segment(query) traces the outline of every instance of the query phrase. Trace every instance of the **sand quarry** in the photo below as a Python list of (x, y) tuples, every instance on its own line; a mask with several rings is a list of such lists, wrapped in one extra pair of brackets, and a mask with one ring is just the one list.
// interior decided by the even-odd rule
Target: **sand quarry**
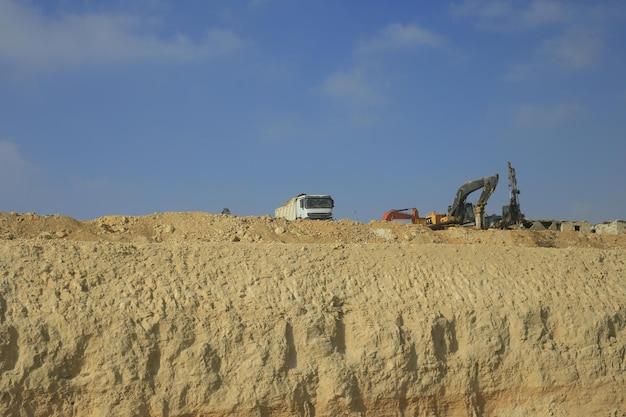
[(388, 416), (598, 416), (609, 417), (626, 416), (626, 236), (547, 231), (477, 230), (459, 227), (438, 231), (403, 223), (336, 221), (288, 221), (266, 217), (243, 217), (196, 212), (127, 216), (109, 216), (84, 222), (58, 215), (0, 213), (0, 416), (75, 417)]

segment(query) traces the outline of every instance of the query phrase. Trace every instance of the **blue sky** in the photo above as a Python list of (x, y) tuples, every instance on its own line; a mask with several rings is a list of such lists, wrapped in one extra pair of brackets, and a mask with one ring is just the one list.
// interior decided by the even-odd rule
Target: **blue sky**
[(593, 223), (626, 218), (626, 3), (622, 1), (494, 0), (424, 1), (165, 0), (0, 0), (0, 211), (56, 213), (86, 220), (113, 214), (138, 215), (174, 211), (220, 212), (225, 206), (238, 215), (265, 215), (298, 193), (329, 193), (335, 198), (335, 217), (368, 222), (392, 208), (417, 207), (421, 214), (446, 211), (460, 185), (466, 181), (499, 173), (500, 182), (487, 207), (487, 213), (498, 213), (509, 198), (507, 160), (516, 168), (522, 211), (531, 219), (587, 220)]

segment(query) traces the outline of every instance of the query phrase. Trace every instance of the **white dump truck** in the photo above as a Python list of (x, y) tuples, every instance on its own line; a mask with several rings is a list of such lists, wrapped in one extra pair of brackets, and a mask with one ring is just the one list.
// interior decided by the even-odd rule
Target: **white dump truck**
[(288, 220), (303, 219), (332, 220), (333, 215), (332, 210), (334, 206), (334, 202), (330, 195), (299, 194), (299, 195), (289, 200), (283, 205), (275, 210), (275, 217), (280, 218), (284, 218)]

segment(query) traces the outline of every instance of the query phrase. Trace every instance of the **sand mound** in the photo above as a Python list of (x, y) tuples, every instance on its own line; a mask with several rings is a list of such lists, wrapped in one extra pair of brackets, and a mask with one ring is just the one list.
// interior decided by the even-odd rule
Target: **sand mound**
[(0, 213), (0, 416), (418, 416), (626, 416), (626, 235), (597, 235), (572, 232), (475, 230), (460, 227), (439, 231), (402, 223), (313, 222), (197, 213), (166, 213), (139, 217), (111, 216), (81, 222), (64, 216)]

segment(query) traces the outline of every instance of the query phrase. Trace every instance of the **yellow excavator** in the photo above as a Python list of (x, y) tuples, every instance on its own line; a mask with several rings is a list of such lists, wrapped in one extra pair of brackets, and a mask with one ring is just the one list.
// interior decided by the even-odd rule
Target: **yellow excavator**
[[(494, 192), (500, 175), (496, 174), (489, 177), (485, 177), (464, 183), (458, 190), (452, 205), (448, 207), (447, 213), (443, 214), (436, 212), (430, 213), (423, 218), (419, 217), (418, 211), (414, 208), (410, 209), (390, 210), (383, 215), (382, 220), (389, 221), (396, 219), (410, 219), (413, 224), (421, 224), (426, 225), (432, 229), (441, 229), (455, 225), (464, 225), (474, 223), (477, 229), (485, 229), (485, 207), (489, 198)], [(483, 190), (475, 205), (466, 201), (468, 196), (479, 189)], [(410, 214), (405, 212), (411, 210)]]

